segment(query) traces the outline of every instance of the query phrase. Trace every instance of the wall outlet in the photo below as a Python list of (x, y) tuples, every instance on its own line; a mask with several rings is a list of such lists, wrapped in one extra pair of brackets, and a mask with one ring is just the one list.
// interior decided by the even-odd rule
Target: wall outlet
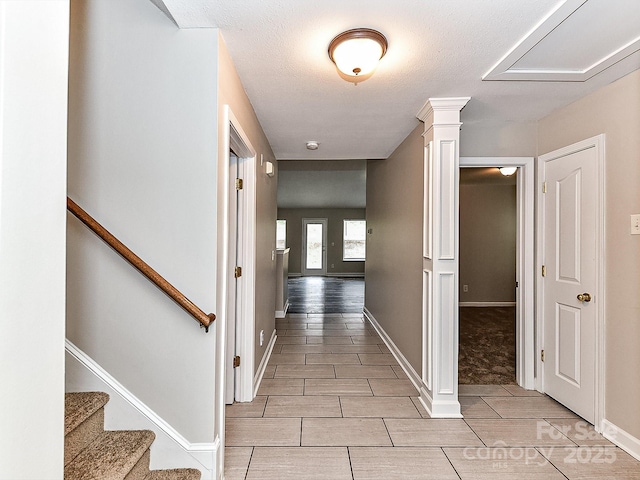
[(333, 269), (335, 268), (335, 265), (333, 264), (331, 264), (330, 268)]
[(469, 287), (466, 283), (464, 286), (463, 284), (463, 292), (465, 292), (465, 293), (469, 291)]
[(260, 333), (259, 340), (260, 346), (263, 346), (264, 340), (264, 330), (261, 330)]
[(631, 235), (640, 235), (640, 214), (633, 214), (635, 215), (631, 215)]

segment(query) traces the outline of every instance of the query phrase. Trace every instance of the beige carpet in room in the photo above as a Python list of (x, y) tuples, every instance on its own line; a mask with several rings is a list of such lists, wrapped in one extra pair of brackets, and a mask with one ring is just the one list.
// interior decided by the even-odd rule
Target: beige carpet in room
[(460, 307), (459, 363), (459, 384), (515, 384), (515, 307)]

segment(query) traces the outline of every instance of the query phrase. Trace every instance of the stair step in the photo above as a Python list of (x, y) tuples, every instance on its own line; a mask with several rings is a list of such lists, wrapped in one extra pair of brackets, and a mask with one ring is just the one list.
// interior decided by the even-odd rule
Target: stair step
[(196, 469), (173, 469), (171, 470), (157, 470), (151, 471), (145, 480), (201, 480), (201, 472)]
[(103, 431), (96, 440), (79, 453), (75, 459), (64, 468), (64, 476), (66, 480), (143, 480), (149, 475), (149, 448), (155, 437), (153, 431), (143, 430), (134, 431)]
[(104, 405), (108, 402), (109, 397), (106, 393), (100, 392), (81, 392), (77, 393), (69, 393), (65, 394), (65, 430), (64, 463), (65, 466), (77, 456), (79, 452), (95, 440), (104, 430)]

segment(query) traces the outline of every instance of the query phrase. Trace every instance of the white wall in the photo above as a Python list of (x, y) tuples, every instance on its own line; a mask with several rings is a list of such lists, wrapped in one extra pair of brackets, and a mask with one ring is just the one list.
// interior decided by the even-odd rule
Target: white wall
[[(218, 31), (213, 29), (181, 30), (148, 0), (71, 0), (69, 106), (69, 196), (207, 313), (216, 313), (217, 79)], [(216, 323), (207, 335), (194, 320), (72, 217), (68, 218), (68, 338), (190, 442), (212, 442), (214, 438), (214, 380)]]
[(67, 84), (69, 9), (69, 0), (30, 1), (0, 1), (0, 329), (0, 377), (2, 381), (0, 398), (0, 478), (9, 480), (32, 479), (62, 479), (63, 475), (65, 228)]

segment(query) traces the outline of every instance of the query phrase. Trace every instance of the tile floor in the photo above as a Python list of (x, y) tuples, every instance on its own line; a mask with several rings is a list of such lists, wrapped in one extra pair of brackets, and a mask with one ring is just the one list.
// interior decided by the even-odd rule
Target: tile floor
[(358, 314), (292, 314), (277, 322), (277, 342), (256, 399), (252, 402), (227, 406), (225, 466), (225, 480), (417, 480), (436, 479), (440, 480), (627, 479), (640, 479), (640, 463), (603, 438), (582, 420), (548, 397), (510, 385), (460, 385), (460, 399), (464, 419), (431, 419), (417, 398), (417, 392), (373, 328)]

